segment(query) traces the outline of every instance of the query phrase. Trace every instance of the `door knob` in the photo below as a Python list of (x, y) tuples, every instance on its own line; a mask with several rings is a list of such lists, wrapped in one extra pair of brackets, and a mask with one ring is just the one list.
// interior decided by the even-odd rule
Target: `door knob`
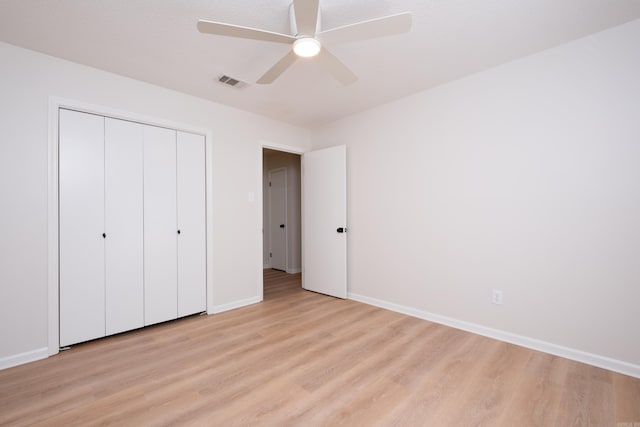
[(346, 233), (347, 229), (344, 227), (340, 227), (335, 230), (339, 233)]
[(279, 228), (280, 227), (281, 228), (285, 228), (285, 225), (284, 224), (280, 224)]

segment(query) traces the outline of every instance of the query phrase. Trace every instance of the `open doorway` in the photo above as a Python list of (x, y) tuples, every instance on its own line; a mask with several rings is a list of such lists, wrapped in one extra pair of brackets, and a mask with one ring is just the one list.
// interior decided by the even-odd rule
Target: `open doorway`
[[(301, 256), (301, 155), (264, 148), (263, 154), (263, 267), (266, 275), (270, 270), (276, 270), (280, 272), (292, 275), (300, 275), (302, 267)], [(298, 280), (288, 283), (300, 283)], [(265, 299), (269, 293), (265, 292)], [(267, 286), (268, 280), (263, 285)]]

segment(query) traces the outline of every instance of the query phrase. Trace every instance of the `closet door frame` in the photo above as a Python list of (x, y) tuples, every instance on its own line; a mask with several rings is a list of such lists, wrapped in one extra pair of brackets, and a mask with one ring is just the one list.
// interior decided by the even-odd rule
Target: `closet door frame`
[(48, 152), (48, 171), (47, 175), (48, 189), (47, 241), (48, 257), (47, 262), (48, 318), (48, 346), (29, 355), (29, 360), (36, 360), (57, 354), (60, 350), (59, 331), (59, 187), (59, 160), (58, 156), (59, 144), (59, 109), (68, 109), (112, 118), (132, 121), (143, 124), (168, 128), (191, 133), (199, 134), (205, 136), (206, 192), (206, 274), (207, 294), (206, 301), (207, 313), (212, 314), (214, 305), (212, 272), (213, 262), (211, 249), (213, 244), (213, 164), (212, 152), (213, 130), (186, 123), (160, 119), (119, 109), (51, 95), (49, 99)]

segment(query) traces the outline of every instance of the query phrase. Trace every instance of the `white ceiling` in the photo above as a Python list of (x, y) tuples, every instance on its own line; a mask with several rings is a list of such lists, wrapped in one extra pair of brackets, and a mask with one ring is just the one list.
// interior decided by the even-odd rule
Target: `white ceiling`
[[(313, 127), (434, 86), (636, 19), (640, 18), (640, 0), (320, 0), (323, 30), (381, 16), (408, 11), (413, 12), (413, 27), (409, 34), (327, 47), (360, 77), (352, 86), (342, 86), (313, 64), (313, 60), (299, 60), (272, 85), (255, 85), (255, 81), (289, 50), (287, 45), (200, 34), (195, 28), (198, 19), (219, 21), (289, 34), (288, 11), (290, 0), (0, 0), (0, 40), (23, 47), (299, 125)], [(222, 73), (250, 83), (245, 89), (236, 89), (215, 82)]]

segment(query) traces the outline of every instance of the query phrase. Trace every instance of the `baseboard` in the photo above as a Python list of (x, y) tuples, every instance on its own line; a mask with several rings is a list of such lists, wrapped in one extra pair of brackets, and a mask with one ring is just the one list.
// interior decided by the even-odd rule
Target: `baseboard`
[(39, 360), (49, 357), (49, 353), (48, 348), (44, 348), (38, 349), (18, 354), (0, 358), (0, 370), (1, 370), (28, 363)]
[(214, 306), (213, 309), (208, 312), (208, 314), (216, 314), (235, 309), (258, 303), (262, 301), (262, 297), (254, 297), (242, 300), (241, 300), (226, 304)]
[(347, 298), (360, 302), (440, 324), (524, 347), (609, 370), (631, 376), (640, 379), (640, 366), (611, 358), (574, 349), (528, 337), (444, 316), (439, 315), (389, 302), (353, 293), (349, 293)]
[(263, 267), (263, 269), (269, 269), (271, 268), (270, 264), (264, 264)]

